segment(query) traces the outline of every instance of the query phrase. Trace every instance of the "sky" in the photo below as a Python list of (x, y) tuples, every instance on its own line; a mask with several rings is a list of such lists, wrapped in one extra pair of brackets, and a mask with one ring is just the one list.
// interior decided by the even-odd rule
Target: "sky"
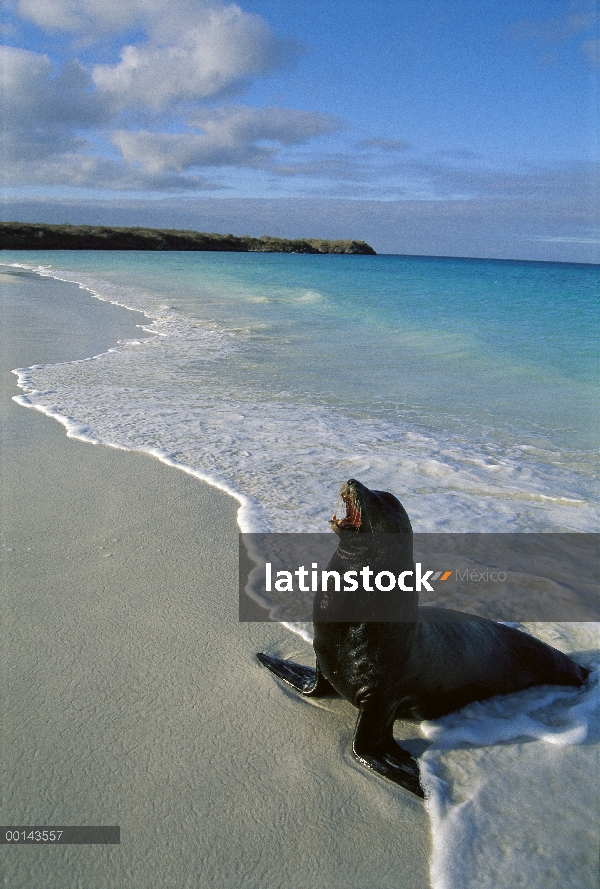
[(2, 219), (77, 224), (138, 225), (291, 237), (349, 237), (368, 241), (378, 252), (588, 262), (600, 262), (598, 108), (600, 61), (600, 0), (334, 0), (241, 0), (241, 4), (203, 0), (4, 0), (1, 58)]

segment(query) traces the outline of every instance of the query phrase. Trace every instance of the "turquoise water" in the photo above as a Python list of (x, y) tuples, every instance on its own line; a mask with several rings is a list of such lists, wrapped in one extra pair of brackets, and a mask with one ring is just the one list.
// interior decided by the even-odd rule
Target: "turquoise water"
[[(199, 319), (212, 318), (228, 327), (247, 327), (255, 334), (260, 354), (250, 357), (243, 370), (272, 394), (287, 386), (313, 399), (340, 398), (370, 409), (385, 402), (428, 411), (428, 419), (456, 417), (476, 419), (478, 412), (506, 423), (517, 417), (522, 424), (574, 433), (577, 443), (598, 441), (598, 338), (600, 279), (597, 266), (412, 257), (301, 256), (276, 254), (102, 253), (85, 251), (28, 256), (72, 269), (101, 272), (107, 279), (164, 294), (176, 309)], [(553, 397), (557, 392), (567, 400), (558, 409)]]
[(390, 256), (365, 257), (250, 254), (61, 251), (50, 253), (4, 253), (4, 262), (16, 261), (83, 284), (100, 297), (144, 311), (162, 336), (124, 347), (92, 368), (78, 365), (34, 374), (28, 387), (62, 393), (70, 416), (100, 439), (163, 452), (244, 497), (249, 509), (246, 527), (319, 531), (341, 481), (351, 474), (418, 504), (421, 530), (520, 530), (595, 530), (597, 526), (598, 368), (598, 266)]

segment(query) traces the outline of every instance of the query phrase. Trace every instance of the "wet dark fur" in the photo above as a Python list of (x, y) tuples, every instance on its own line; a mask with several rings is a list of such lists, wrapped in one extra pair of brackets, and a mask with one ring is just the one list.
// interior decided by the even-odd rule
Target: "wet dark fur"
[[(563, 653), (519, 630), (459, 612), (436, 608), (417, 607), (417, 593), (404, 593), (400, 601), (395, 590), (398, 623), (331, 623), (331, 617), (335, 609), (342, 610), (341, 598), (357, 597), (357, 593), (317, 594), (313, 608), (315, 652), (322, 672), (340, 694), (357, 706), (375, 695), (394, 701), (396, 717), (435, 718), (465, 706), (469, 702), (515, 691), (538, 684), (582, 685), (588, 672)], [(343, 570), (363, 564), (365, 544), (372, 532), (385, 534), (384, 540), (389, 542), (386, 566), (397, 573), (412, 566), (412, 531), (407, 514), (398, 500), (386, 492), (371, 491), (355, 480), (350, 480), (342, 490), (361, 506), (362, 530), (341, 532), (339, 547), (330, 564), (332, 568)]]

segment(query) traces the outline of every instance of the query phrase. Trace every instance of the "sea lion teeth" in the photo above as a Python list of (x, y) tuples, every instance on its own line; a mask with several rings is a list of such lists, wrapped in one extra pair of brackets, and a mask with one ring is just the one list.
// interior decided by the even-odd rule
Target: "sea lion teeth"
[[(418, 594), (410, 591), (386, 600), (388, 612), (365, 621), (365, 606), (373, 607), (373, 590), (365, 583), (355, 592), (318, 592), (313, 603), (315, 670), (259, 653), (258, 660), (285, 683), (303, 695), (317, 697), (337, 692), (359, 709), (352, 748), (357, 761), (422, 798), (418, 762), (394, 741), (393, 725), (396, 718), (435, 719), (474, 702), (541, 684), (581, 686), (590, 672), (562, 653), (520, 630), (449, 609), (418, 607)], [(399, 575), (404, 570), (413, 571), (412, 528), (408, 515), (394, 494), (372, 490), (351, 478), (339, 492), (350, 514), (340, 522), (335, 513), (329, 525), (340, 537), (340, 545), (326, 568), (341, 575), (350, 570), (360, 576), (362, 566), (370, 565), (372, 575), (384, 570)]]

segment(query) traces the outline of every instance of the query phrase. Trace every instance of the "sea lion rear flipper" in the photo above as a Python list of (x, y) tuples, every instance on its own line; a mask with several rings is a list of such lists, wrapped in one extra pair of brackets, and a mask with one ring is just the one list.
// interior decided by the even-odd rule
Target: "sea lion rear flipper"
[(424, 793), (421, 785), (417, 760), (395, 742), (392, 731), (393, 723), (393, 716), (384, 716), (381, 707), (372, 702), (360, 709), (353, 742), (353, 751), (356, 758), (364, 765), (419, 797), (424, 799)]
[(267, 667), (273, 674), (304, 696), (320, 697), (332, 694), (337, 694), (318, 666), (316, 670), (293, 662), (271, 657), (263, 653), (258, 653), (256, 656), (260, 663)]

